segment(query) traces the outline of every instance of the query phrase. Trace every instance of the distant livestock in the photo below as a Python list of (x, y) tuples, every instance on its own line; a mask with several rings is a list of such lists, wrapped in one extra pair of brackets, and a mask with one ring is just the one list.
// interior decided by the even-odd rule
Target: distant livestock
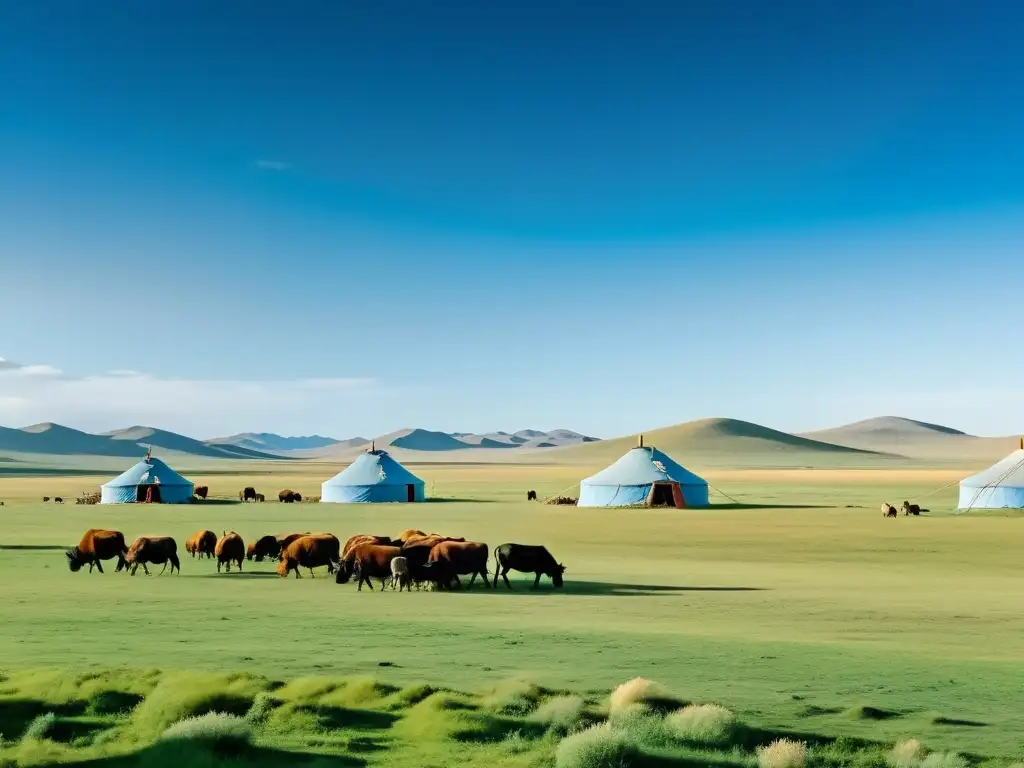
[(45, 495), (42, 499), (43, 502), (45, 503), (50, 501), (50, 497), (46, 496)]
[(214, 558), (217, 541), (217, 537), (214, 531), (208, 530), (200, 530), (190, 536), (186, 542), (185, 547), (186, 552), (194, 558), (202, 559), (204, 556), (210, 558)]
[(301, 502), (302, 498), (300, 493), (288, 489), (286, 489), (279, 492), (278, 496), (281, 503), (290, 503)]
[(910, 515), (918, 516), (923, 512), (928, 512), (931, 510), (923, 509), (918, 505), (909, 503), (908, 501), (904, 501), (902, 507), (905, 516)]
[(397, 585), (398, 592), (402, 591), (403, 587), (408, 591), (411, 591), (411, 580), (406, 557), (398, 556), (391, 560), (391, 571), (392, 577), (391, 582), (391, 586), (394, 591)]
[(54, 502), (58, 504), (63, 504), (63, 498), (61, 497), (54, 497)]
[(261, 493), (257, 493), (255, 499), (256, 502), (261, 502), (259, 503), (265, 502), (265, 495)]
[(205, 500), (207, 498), (209, 490), (207, 486), (198, 486), (194, 488), (194, 495), (197, 497)]
[(101, 561), (118, 558), (118, 571), (124, 567), (124, 557), (128, 552), (123, 533), (115, 530), (95, 529), (89, 529), (85, 533), (77, 546), (65, 552), (69, 568), (73, 572), (79, 571), (85, 564), (89, 564), (89, 571), (92, 572), (94, 566), (103, 574)]
[(535, 490), (529, 490), (527, 496), (528, 501), (536, 501), (537, 499), (537, 494)]
[(287, 577), (293, 569), (297, 578), (301, 578), (300, 567), (309, 569), (311, 577), (315, 577), (314, 568), (324, 566), (328, 568), (329, 573), (333, 572), (340, 555), (340, 543), (336, 536), (324, 533), (302, 536), (290, 543), (280, 556), (280, 562), (275, 571), (282, 577)]
[(500, 576), (508, 589), (513, 589), (507, 577), (509, 570), (535, 574), (534, 590), (538, 588), (541, 576), (545, 575), (551, 577), (553, 586), (562, 588), (565, 566), (557, 562), (547, 549), (542, 546), (507, 543), (501, 545), (494, 550), (494, 557), (496, 564), (494, 583), (496, 588)]
[(180, 574), (180, 564), (175, 540), (171, 537), (143, 537), (136, 538), (124, 558), (126, 564), (125, 568), (133, 577), (141, 564), (145, 573), (149, 575), (147, 564), (162, 564), (164, 568), (160, 571), (162, 575), (170, 564), (172, 574), (177, 570)]
[(336, 583), (343, 584), (356, 577), (359, 592), (364, 582), (373, 590), (371, 579), (376, 578), (381, 580), (383, 589), (386, 581), (392, 578), (391, 562), (397, 557), (401, 557), (403, 552), (402, 548), (393, 546), (364, 543), (353, 548), (336, 566)]
[(246, 552), (243, 539), (234, 531), (229, 532), (225, 531), (222, 536), (217, 542), (215, 549), (215, 555), (217, 559), (217, 571), (221, 572), (221, 565), (225, 566), (225, 571), (230, 572), (232, 562), (236, 563), (238, 570), (242, 571), (242, 563)]
[(247, 487), (239, 492), (239, 500), (244, 502), (255, 501), (256, 497), (256, 490), (252, 487)]
[(430, 579), (443, 588), (450, 588), (452, 581), (461, 585), (459, 575), (472, 575), (467, 588), (471, 588), (477, 576), (481, 577), (486, 588), (491, 586), (487, 574), (489, 563), (487, 544), (479, 542), (455, 541), (443, 541), (433, 547), (428, 558), (427, 568), (430, 572)]
[(266, 558), (277, 558), (281, 551), (281, 547), (276, 537), (271, 535), (261, 537), (256, 542), (249, 545), (245, 559), (261, 562)]
[(897, 517), (897, 512), (896, 508), (891, 505), (887, 503), (883, 503), (881, 507), (882, 512), (885, 517)]

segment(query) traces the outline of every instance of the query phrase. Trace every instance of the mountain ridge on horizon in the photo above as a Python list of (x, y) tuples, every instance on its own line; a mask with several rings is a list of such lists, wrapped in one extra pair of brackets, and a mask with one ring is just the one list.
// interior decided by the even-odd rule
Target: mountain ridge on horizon
[[(515, 432), (498, 431), (480, 434), (408, 428), (372, 438), (355, 437), (343, 440), (317, 435), (289, 437), (267, 432), (246, 432), (224, 437), (200, 440), (166, 430), (138, 425), (101, 433), (89, 433), (49, 421), (20, 428), (0, 427), (0, 454), (87, 455), (114, 457), (140, 457), (147, 446), (173, 453), (210, 458), (277, 460), (299, 459), (348, 460), (372, 444), (395, 452), (409, 460), (437, 461), (442, 456), (451, 456), (452, 460), (519, 461), (514, 457), (544, 456), (555, 462), (597, 461), (620, 454), (635, 443), (640, 433), (604, 440), (563, 429), (545, 431), (526, 429)], [(947, 426), (902, 417), (880, 416), (822, 430), (799, 433), (785, 432), (743, 420), (719, 417), (695, 420), (643, 432), (646, 442), (686, 457), (723, 459), (757, 455), (776, 458), (804, 456), (813, 465), (815, 456), (827, 461), (872, 461), (895, 458), (979, 459), (1004, 455), (1018, 438), (977, 437)]]

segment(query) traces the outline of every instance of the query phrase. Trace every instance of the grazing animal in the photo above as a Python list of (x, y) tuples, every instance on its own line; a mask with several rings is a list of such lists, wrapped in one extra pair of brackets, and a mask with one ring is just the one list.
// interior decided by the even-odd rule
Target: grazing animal
[(566, 569), (564, 565), (558, 563), (544, 546), (506, 543), (494, 549), (494, 557), (496, 564), (494, 583), (496, 588), (500, 576), (508, 589), (513, 589), (507, 577), (509, 570), (536, 574), (533, 590), (538, 588), (541, 576), (546, 575), (552, 579), (553, 587), (563, 587), (563, 575)]
[(409, 539), (413, 537), (421, 537), (426, 535), (424, 532), (418, 529), (406, 529), (401, 532), (397, 540), (403, 544)]
[(289, 489), (286, 489), (279, 492), (279, 501), (283, 503), (288, 503), (301, 502), (301, 494), (300, 494)]
[(242, 563), (246, 551), (243, 539), (234, 531), (229, 532), (224, 531), (222, 536), (217, 542), (215, 548), (215, 555), (217, 559), (217, 571), (221, 572), (221, 566), (225, 565), (225, 572), (230, 572), (232, 562), (237, 563), (238, 570), (242, 571)]
[(266, 558), (278, 558), (281, 552), (281, 546), (276, 537), (271, 535), (266, 535), (257, 540), (257, 542), (250, 544), (247, 551), (246, 558), (257, 562), (261, 562)]
[(199, 486), (194, 488), (194, 495), (197, 497), (205, 500), (207, 498), (209, 490), (207, 486)]
[(265, 502), (265, 495), (261, 493), (257, 493), (256, 496), (255, 501), (260, 503)]
[(94, 566), (103, 574), (101, 561), (118, 557), (118, 571), (125, 567), (124, 557), (128, 552), (123, 533), (115, 530), (95, 529), (89, 529), (85, 533), (77, 546), (66, 551), (69, 569), (73, 572), (79, 571), (85, 564), (89, 563), (89, 571), (92, 572)]
[(536, 501), (537, 499), (537, 494), (535, 490), (529, 490), (527, 496), (528, 501)]
[(276, 538), (278, 542), (280, 552), (283, 553), (287, 546), (295, 540), (304, 536), (312, 535), (311, 532), (299, 532), (283, 533), (277, 534)]
[(180, 574), (180, 564), (177, 553), (176, 541), (170, 537), (142, 537), (136, 538), (124, 558), (126, 563), (125, 570), (129, 571), (131, 575), (135, 575), (139, 566), (143, 567), (145, 574), (150, 575), (146, 564), (163, 564), (162, 575), (170, 563), (172, 575), (176, 569)]
[(363, 534), (356, 534), (347, 540), (341, 552), (341, 557), (344, 558), (354, 547), (364, 543), (383, 545), (392, 545), (392, 540), (387, 536), (379, 536)]
[(407, 591), (411, 591), (411, 580), (406, 557), (398, 556), (391, 560), (390, 564), (392, 577), (391, 582), (391, 586), (394, 591), (397, 584), (398, 591), (402, 591), (403, 586)]
[(443, 541), (465, 541), (465, 539), (451, 539), (435, 534), (420, 536), (415, 536), (406, 540), (402, 547), (402, 555), (406, 557), (411, 579), (418, 589), (430, 582), (437, 583), (434, 577), (435, 570), (428, 568), (428, 561), (430, 553), (435, 546)]
[(253, 487), (247, 487), (239, 492), (239, 500), (244, 502), (255, 501), (256, 492)]
[(201, 559), (205, 556), (211, 558), (214, 556), (217, 540), (215, 532), (208, 530), (199, 530), (187, 539), (185, 546), (185, 551), (194, 558), (197, 557)]
[(887, 503), (883, 503), (881, 508), (884, 516), (887, 517), (897, 517), (897, 512), (896, 508)]
[(290, 543), (280, 556), (280, 562), (276, 569), (277, 574), (285, 578), (294, 569), (296, 578), (300, 578), (300, 567), (309, 569), (311, 577), (315, 577), (314, 568), (324, 566), (328, 568), (329, 573), (333, 573), (340, 554), (340, 543), (336, 536), (326, 533), (319, 533), (299, 537)]
[(42, 500), (45, 503), (50, 501), (50, 497), (46, 496), (44, 496)]
[(907, 501), (904, 501), (902, 507), (905, 516), (910, 515), (918, 516), (922, 512), (929, 512), (930, 510), (921, 508), (918, 504), (912, 504)]
[(478, 574), (481, 577), (486, 587), (491, 587), (488, 577), (488, 545), (480, 542), (452, 541), (442, 541), (433, 547), (428, 558), (427, 568), (431, 571), (431, 579), (444, 588), (450, 588), (452, 580), (461, 585), (458, 576), (463, 575), (472, 575), (467, 589), (472, 587)]
[(58, 504), (63, 504), (63, 498), (61, 497), (54, 497), (54, 502)]
[(356, 576), (359, 592), (364, 582), (372, 589), (371, 577), (381, 579), (382, 590), (386, 582), (392, 578), (391, 562), (394, 558), (402, 556), (403, 552), (400, 547), (368, 543), (363, 543), (351, 549), (347, 555), (335, 564), (336, 574), (336, 583), (341, 584), (347, 583), (352, 577)]

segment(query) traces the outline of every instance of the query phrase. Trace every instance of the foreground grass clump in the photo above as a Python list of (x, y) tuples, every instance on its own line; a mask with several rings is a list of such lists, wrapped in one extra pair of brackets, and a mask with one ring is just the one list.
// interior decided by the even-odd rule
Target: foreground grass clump
[(775, 741), (768, 745), (757, 748), (757, 761), (759, 768), (804, 768), (807, 760), (807, 748), (803, 742), (783, 738)]
[(199, 741), (221, 746), (227, 745), (244, 746), (252, 740), (253, 728), (248, 721), (240, 717), (223, 713), (211, 712), (204, 715), (184, 719), (167, 728), (161, 736), (161, 741)]
[(226, 675), (222, 674), (179, 673), (165, 676), (152, 691), (132, 713), (132, 725), (141, 736), (161, 734), (170, 726), (182, 720), (215, 712), (243, 717), (250, 709), (257, 694), (264, 692), (268, 685), (268, 680), (244, 674)]
[(935, 752), (926, 756), (921, 764), (921, 768), (968, 768), (968, 763), (960, 754), (953, 752)]
[(609, 711), (613, 715), (631, 708), (636, 705), (643, 705), (648, 708), (663, 711), (668, 711), (678, 708), (684, 704), (670, 695), (666, 689), (659, 683), (641, 677), (637, 677), (618, 686), (611, 694), (609, 698)]
[(890, 768), (919, 768), (924, 758), (925, 752), (923, 744), (917, 739), (909, 739), (897, 743), (887, 756), (886, 761)]
[(22, 741), (37, 741), (46, 738), (51, 731), (56, 721), (56, 717), (52, 712), (48, 712), (35, 717), (27, 728), (22, 736)]
[(608, 724), (599, 724), (569, 736), (561, 741), (556, 752), (556, 768), (626, 768), (637, 763), (640, 753), (623, 732), (613, 728)]
[(529, 719), (533, 722), (546, 726), (550, 732), (560, 735), (567, 735), (582, 728), (586, 721), (586, 703), (582, 697), (571, 695), (564, 695), (553, 697), (541, 703), (531, 715)]
[(665, 722), (668, 732), (680, 741), (709, 746), (720, 746), (728, 744), (734, 732), (736, 724), (735, 715), (729, 710), (716, 704), (705, 704), (701, 705), (689, 705), (667, 716)]

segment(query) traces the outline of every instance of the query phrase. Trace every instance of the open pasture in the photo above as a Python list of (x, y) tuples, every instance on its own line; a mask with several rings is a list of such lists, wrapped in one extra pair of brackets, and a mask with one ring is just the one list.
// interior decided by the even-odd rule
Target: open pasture
[[(0, 479), (0, 605), (0, 659), (7, 670), (52, 666), (77, 670), (116, 667), (243, 671), (279, 680), (310, 675), (371, 675), (386, 684), (426, 683), (476, 691), (512, 677), (587, 694), (607, 690), (637, 675), (652, 678), (691, 700), (721, 702), (758, 727), (886, 740), (917, 736), (933, 746), (1010, 757), (1024, 744), (1024, 640), (1024, 583), (1018, 550), (1024, 519), (949, 515), (955, 488), (926, 499), (934, 515), (883, 520), (878, 505), (884, 500), (897, 504), (956, 479), (955, 473), (886, 471), (708, 472), (709, 480), (740, 501), (709, 510), (591, 510), (527, 503), (524, 492), (534, 487), (543, 495), (565, 489), (579, 471), (556, 467), (433, 465), (414, 469), (440, 499), (423, 505), (205, 504), (172, 507), (74, 506), (74, 494), (96, 483), (84, 476)], [(284, 580), (273, 575), (273, 563), (245, 563), (243, 573), (217, 574), (215, 563), (183, 557), (182, 575), (153, 577), (68, 572), (62, 551), (91, 526), (117, 527), (127, 535), (170, 534), (180, 546), (196, 528), (235, 529), (246, 539), (285, 530), (329, 530), (343, 540), (355, 532), (393, 535), (410, 526), (497, 545), (506, 541), (545, 544), (567, 568), (565, 590), (529, 590), (533, 577), (512, 576), (515, 591), (475, 589), (471, 592), (386, 594), (337, 585), (325, 573)], [(191, 473), (216, 496), (231, 496), (250, 483), (270, 497), (283, 486), (314, 494), (324, 469), (306, 466), (287, 475)], [(45, 494), (72, 497), (63, 508), (30, 500)]]

